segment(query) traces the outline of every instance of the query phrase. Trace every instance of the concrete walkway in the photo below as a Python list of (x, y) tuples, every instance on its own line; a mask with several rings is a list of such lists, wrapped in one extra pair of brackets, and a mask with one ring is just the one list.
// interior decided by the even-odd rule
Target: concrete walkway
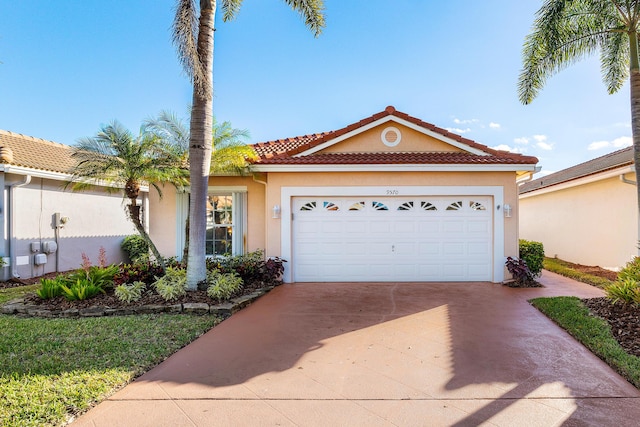
[(473, 426), (631, 426), (640, 423), (640, 392), (526, 302), (537, 296), (575, 295), (582, 297), (602, 296), (600, 290), (545, 271), (541, 281), (546, 288), (514, 289), (491, 283), (356, 283), (283, 285), (206, 334), (74, 422), (73, 426)]

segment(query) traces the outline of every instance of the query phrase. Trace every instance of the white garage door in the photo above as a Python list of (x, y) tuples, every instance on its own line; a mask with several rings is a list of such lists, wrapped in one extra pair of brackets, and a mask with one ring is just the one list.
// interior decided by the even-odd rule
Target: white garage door
[(293, 280), (299, 282), (375, 281), (490, 281), (492, 277), (492, 198), (480, 196), (464, 197), (460, 196), (438, 197), (293, 197), (293, 224)]

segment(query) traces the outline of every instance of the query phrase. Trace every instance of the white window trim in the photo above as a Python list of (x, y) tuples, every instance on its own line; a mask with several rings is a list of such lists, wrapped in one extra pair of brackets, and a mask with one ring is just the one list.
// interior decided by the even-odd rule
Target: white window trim
[(389, 197), (406, 196), (489, 196), (493, 197), (493, 263), (492, 282), (499, 283), (504, 281), (504, 264), (506, 260), (504, 253), (504, 217), (500, 208), (504, 205), (504, 188), (500, 186), (392, 186), (386, 187), (377, 186), (373, 187), (281, 187), (281, 257), (290, 262), (286, 262), (283, 277), (284, 283), (291, 283), (293, 276), (291, 269), (293, 264), (292, 255), (293, 242), (292, 237), (292, 198), (296, 197), (335, 196)]
[[(233, 214), (234, 218), (240, 218), (237, 224), (234, 224), (234, 228), (238, 227), (238, 230), (234, 230), (233, 241), (234, 255), (240, 255), (246, 252), (244, 235), (247, 229), (247, 186), (208, 186), (208, 195), (233, 195)], [(176, 202), (176, 217), (177, 227), (176, 234), (177, 238), (176, 247), (176, 253), (179, 260), (184, 252), (185, 232), (185, 225), (188, 218), (189, 206), (189, 192), (177, 193)], [(212, 257), (212, 255), (207, 255), (207, 257)]]

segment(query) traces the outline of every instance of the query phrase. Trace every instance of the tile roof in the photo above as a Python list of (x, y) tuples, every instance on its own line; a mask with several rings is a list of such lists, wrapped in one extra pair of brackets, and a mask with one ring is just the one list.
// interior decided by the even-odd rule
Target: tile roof
[(0, 130), (0, 148), (5, 147), (11, 149), (13, 156), (12, 161), (0, 160), (0, 163), (46, 171), (65, 173), (68, 172), (75, 163), (71, 157), (71, 147), (66, 145), (7, 131)]
[[(337, 130), (260, 143), (252, 145), (260, 157), (256, 164), (336, 164), (381, 164), (385, 163), (406, 164), (424, 163), (449, 164), (455, 163), (470, 164), (536, 164), (539, 160), (532, 156), (525, 156), (518, 154), (495, 150), (399, 111), (389, 105), (385, 110)], [(292, 157), (326, 142), (373, 123), (389, 116), (393, 116), (455, 141), (482, 152), (487, 155), (476, 155), (468, 153), (457, 153), (424, 152), (414, 153), (339, 153), (325, 154), (319, 153), (302, 157)]]
[(603, 172), (623, 166), (633, 164), (633, 147), (628, 147), (600, 157), (534, 180), (522, 184), (519, 189), (519, 193), (522, 194), (569, 181)]
[(331, 153), (320, 153), (307, 156), (293, 157), (286, 155), (275, 156), (264, 160), (260, 164), (298, 165), (311, 164), (342, 164), (460, 164), (523, 164), (523, 157), (511, 156), (485, 156), (462, 152), (403, 152), (347, 153), (333, 152)]

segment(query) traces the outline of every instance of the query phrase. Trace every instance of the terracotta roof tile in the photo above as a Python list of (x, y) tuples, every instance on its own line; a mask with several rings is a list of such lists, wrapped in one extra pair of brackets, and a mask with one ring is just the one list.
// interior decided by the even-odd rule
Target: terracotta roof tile
[(71, 147), (66, 145), (7, 131), (0, 130), (0, 147), (7, 147), (11, 149), (13, 153), (13, 160), (8, 164), (12, 165), (47, 171), (66, 173), (75, 163), (71, 157)]
[(519, 193), (522, 194), (543, 188), (559, 184), (576, 179), (592, 175), (622, 166), (633, 164), (633, 147), (628, 147), (577, 165), (537, 179), (522, 184), (519, 189)]
[(292, 157), (287, 155), (280, 155), (261, 159), (260, 164), (296, 165), (317, 164), (348, 164), (352, 165), (359, 164), (531, 164), (530, 157), (504, 156), (485, 156), (462, 152), (400, 152), (352, 153), (333, 153), (316, 154), (307, 156)]
[[(406, 163), (436, 163), (445, 164), (459, 161), (463, 163), (518, 164), (535, 164), (539, 161), (535, 157), (495, 150), (471, 140), (455, 134), (402, 112), (398, 111), (393, 106), (388, 106), (385, 110), (337, 130), (255, 144), (254, 147), (260, 158), (256, 163), (261, 164), (329, 164), (333, 161), (339, 161), (343, 164), (374, 164), (391, 162), (399, 164)], [(452, 153), (403, 153), (397, 155), (378, 153), (353, 153), (346, 156), (342, 156), (323, 154), (315, 154), (301, 158), (291, 158), (291, 156), (302, 153), (321, 144), (375, 122), (387, 116), (394, 116), (409, 122), (445, 137), (486, 153), (487, 156), (474, 155), (458, 156), (451, 156)]]

